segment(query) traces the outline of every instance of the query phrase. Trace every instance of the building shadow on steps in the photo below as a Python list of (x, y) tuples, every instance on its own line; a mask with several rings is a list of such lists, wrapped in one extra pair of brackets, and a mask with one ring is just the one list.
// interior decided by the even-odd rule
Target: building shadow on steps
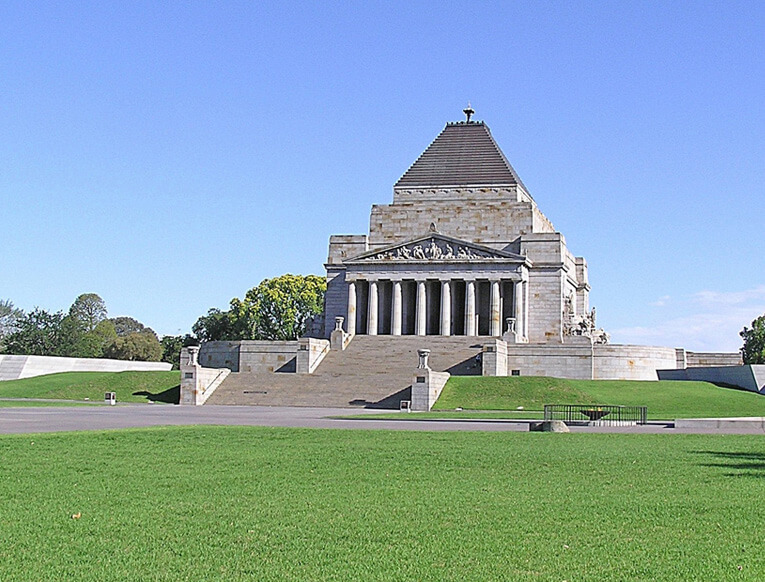
[(290, 360), (277, 369), (274, 370), (275, 373), (296, 373), (297, 369), (296, 367), (297, 357), (295, 357)]
[(482, 375), (482, 365), (481, 352), (475, 356), (454, 365), (444, 370), (452, 375), (465, 376)]
[(403, 389), (376, 402), (370, 401), (363, 399), (356, 399), (348, 402), (350, 406), (363, 406), (364, 408), (377, 409), (391, 409), (400, 410), (400, 400), (411, 400), (411, 385)]
[(158, 393), (153, 393), (146, 391), (138, 391), (131, 394), (135, 396), (145, 396), (148, 401), (158, 402), (172, 404), (179, 404), (180, 398), (180, 385), (179, 385)]

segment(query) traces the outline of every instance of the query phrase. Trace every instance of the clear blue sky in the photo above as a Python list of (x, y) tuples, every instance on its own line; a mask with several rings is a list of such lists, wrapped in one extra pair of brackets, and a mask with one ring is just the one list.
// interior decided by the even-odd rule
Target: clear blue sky
[(94, 292), (104, 297), (111, 316), (131, 315), (163, 334), (185, 333), (209, 307), (223, 307), (265, 278), (289, 272), (322, 274), (330, 234), (366, 233), (371, 204), (391, 202), (393, 183), (470, 99), (544, 212), (590, 267), (591, 303), (614, 342), (680, 346), (698, 350), (737, 350), (739, 330), (765, 311), (764, 205), (765, 129), (765, 2), (387, 2), (383, 3), (153, 2), (3, 2), (0, 8), (0, 296), (25, 309), (66, 310), (79, 293)]

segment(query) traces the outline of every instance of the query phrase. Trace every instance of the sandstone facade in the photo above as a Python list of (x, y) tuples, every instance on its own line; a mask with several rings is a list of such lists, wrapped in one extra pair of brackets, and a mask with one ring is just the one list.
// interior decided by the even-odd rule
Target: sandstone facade
[(605, 335), (595, 333), (594, 318), (589, 306), (589, 287), (586, 260), (569, 252), (565, 239), (545, 217), (494, 140), (486, 124), (472, 121), (449, 124), (394, 186), (393, 203), (372, 206), (368, 235), (332, 235), (326, 264), (328, 283), (324, 321), (331, 322), (338, 316), (344, 317), (347, 332), (353, 334), (505, 336), (512, 343), (564, 343), (569, 336), (586, 335), (603, 342)]

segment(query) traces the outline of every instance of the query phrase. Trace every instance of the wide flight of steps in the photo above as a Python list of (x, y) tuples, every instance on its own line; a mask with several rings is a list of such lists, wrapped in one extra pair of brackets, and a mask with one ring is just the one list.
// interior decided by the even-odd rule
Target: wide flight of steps
[(486, 338), (430, 336), (374, 336), (358, 335), (353, 338), (345, 351), (330, 351), (314, 373), (309, 375), (273, 372), (263, 373), (231, 373), (209, 399), (207, 404), (282, 406), (399, 408), (399, 400), (410, 400), (412, 378), (418, 363), (417, 349), (431, 349), (429, 364), (434, 371), (447, 371), (455, 375), (481, 375), (481, 364), (476, 359)]

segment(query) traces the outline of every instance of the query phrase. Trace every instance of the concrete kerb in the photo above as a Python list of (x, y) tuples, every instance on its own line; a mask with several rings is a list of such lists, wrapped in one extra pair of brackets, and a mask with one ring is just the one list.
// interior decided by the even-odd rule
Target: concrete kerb
[(674, 423), (675, 428), (686, 430), (700, 429), (709, 430), (736, 430), (759, 431), (765, 432), (765, 417), (732, 417), (730, 418), (707, 418), (685, 419), (676, 419)]

